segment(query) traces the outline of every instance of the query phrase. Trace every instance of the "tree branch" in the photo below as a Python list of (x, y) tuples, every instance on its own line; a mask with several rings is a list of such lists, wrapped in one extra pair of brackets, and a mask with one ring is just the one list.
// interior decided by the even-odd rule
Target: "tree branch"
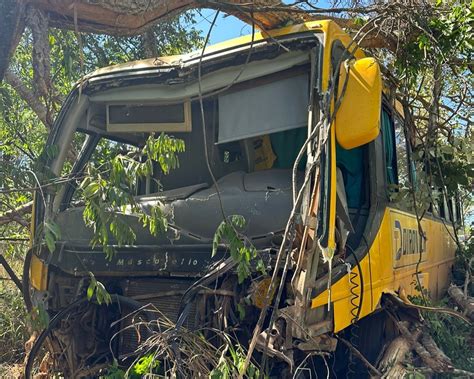
[(16, 222), (22, 226), (27, 227), (29, 226), (29, 222), (22, 217), (26, 214), (31, 212), (32, 208), (33, 202), (31, 201), (20, 206), (16, 208), (6, 212), (2, 215), (0, 215), (0, 225), (4, 225), (12, 222)]
[(48, 18), (45, 12), (33, 6), (27, 6), (27, 25), (31, 30), (33, 38), (33, 46), (32, 57), (34, 80), (34, 86), (38, 95), (47, 98), (50, 92), (51, 84), (50, 50), (49, 41)]
[(8, 263), (2, 254), (0, 254), (0, 265), (2, 265), (10, 277), (11, 279), (16, 285), (21, 292), (22, 289), (22, 283), (14, 271)]
[(448, 293), (450, 297), (454, 300), (457, 305), (460, 306), (468, 318), (474, 321), (474, 299), (467, 296), (465, 297), (462, 290), (458, 286), (451, 285), (448, 289)]
[(48, 112), (46, 107), (38, 96), (34, 92), (34, 91), (26, 86), (16, 74), (11, 71), (11, 69), (7, 69), (4, 79), (6, 83), (13, 87), (18, 94), (31, 108), (40, 120), (47, 128), (51, 128), (52, 124), (48, 119)]

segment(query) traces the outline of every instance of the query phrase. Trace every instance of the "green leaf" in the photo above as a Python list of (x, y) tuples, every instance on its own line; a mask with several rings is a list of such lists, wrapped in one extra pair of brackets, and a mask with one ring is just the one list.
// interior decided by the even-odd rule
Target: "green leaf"
[(246, 313), (245, 306), (239, 303), (237, 305), (237, 310), (239, 315), (239, 319), (242, 320), (246, 319), (245, 318)]
[(50, 231), (46, 231), (45, 234), (45, 241), (49, 251), (52, 253), (55, 251), (55, 240), (54, 236)]
[(87, 296), (88, 300), (91, 300), (94, 294), (96, 287), (96, 281), (94, 280), (92, 281), (91, 281), (88, 287), (87, 292)]
[(60, 228), (58, 224), (50, 220), (45, 222), (45, 229), (51, 232), (57, 240), (61, 238), (61, 233)]
[(151, 374), (155, 372), (160, 366), (160, 361), (156, 359), (155, 359), (154, 355), (150, 353), (150, 354), (144, 356), (139, 359), (134, 365), (132, 369), (133, 374), (143, 375), (147, 374)]

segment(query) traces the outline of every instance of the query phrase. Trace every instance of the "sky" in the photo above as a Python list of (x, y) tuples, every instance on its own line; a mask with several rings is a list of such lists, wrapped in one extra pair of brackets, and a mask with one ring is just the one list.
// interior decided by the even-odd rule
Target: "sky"
[[(220, 13), (211, 33), (210, 44), (214, 44), (220, 42), (243, 35), (251, 34), (251, 26), (241, 21), (233, 16), (225, 15), (224, 13)], [(203, 36), (206, 36), (217, 11), (209, 9), (204, 9), (197, 13), (195, 20), (196, 22), (195, 28), (201, 30)]]
[[(251, 34), (251, 26), (241, 21), (235, 17), (226, 15), (221, 12), (213, 28), (210, 39), (210, 44), (213, 44), (244, 35)], [(207, 35), (209, 28), (216, 13), (216, 10), (204, 9), (197, 12), (195, 19), (197, 23), (194, 28), (201, 30), (203, 37)], [(322, 0), (318, 1), (314, 0), (310, 3), (319, 7), (326, 8), (330, 7), (330, 0)], [(283, 3), (290, 3), (294, 1), (284, 0)]]

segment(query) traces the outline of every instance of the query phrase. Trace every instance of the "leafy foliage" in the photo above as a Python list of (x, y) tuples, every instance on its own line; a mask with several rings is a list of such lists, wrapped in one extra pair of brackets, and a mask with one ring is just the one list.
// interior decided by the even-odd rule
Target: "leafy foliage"
[[(217, 366), (212, 371), (209, 376), (210, 379), (229, 379), (237, 377), (239, 373), (242, 373), (246, 356), (245, 352), (240, 345), (233, 346), (229, 344), (223, 352), (220, 358)], [(245, 374), (247, 378), (252, 379), (261, 377), (259, 369), (252, 362), (247, 369)], [(228, 351), (230, 357), (225, 356)]]
[(93, 273), (90, 271), (90, 281), (89, 285), (87, 289), (87, 296), (88, 300), (91, 300), (95, 294), (95, 298), (98, 304), (104, 304), (108, 305), (111, 304), (111, 296), (107, 291), (104, 285), (99, 281), (97, 281)]
[(18, 290), (11, 284), (3, 280), (0, 284), (0, 341), (2, 342), (0, 346), (0, 372), (2, 362), (15, 362), (21, 360), (23, 349), (23, 342), (27, 335), (27, 319), (22, 297)]
[(156, 360), (153, 354), (149, 354), (140, 358), (132, 367), (131, 373), (133, 378), (134, 375), (140, 377), (146, 374), (155, 373), (160, 367), (160, 361)]
[(114, 240), (118, 246), (131, 245), (135, 241), (136, 235), (131, 226), (121, 218), (120, 213), (133, 213), (138, 214), (144, 227), (148, 227), (151, 234), (156, 235), (167, 230), (167, 219), (159, 207), (152, 208), (149, 214), (144, 213), (136, 202), (134, 196), (137, 184), (139, 180), (153, 175), (154, 166), (152, 162), (158, 162), (163, 173), (167, 174), (170, 170), (179, 167), (178, 153), (183, 152), (185, 148), (183, 141), (166, 135), (162, 133), (159, 137), (150, 136), (147, 140), (143, 149), (134, 149), (126, 153), (119, 153), (109, 161), (105, 161), (97, 167), (92, 164), (88, 167), (86, 175), (80, 186), (85, 203), (83, 217), (87, 226), (93, 229), (94, 234), (91, 242), (92, 246), (101, 246), (109, 259), (113, 256), (114, 251), (111, 245)]
[[(237, 271), (239, 284), (251, 275), (251, 261), (258, 258), (258, 254), (255, 248), (244, 236), (239, 230), (242, 230), (246, 224), (245, 218), (240, 215), (231, 215), (219, 225), (214, 235), (212, 257), (216, 254), (218, 248), (221, 243), (225, 243), (229, 250), (230, 255), (237, 264)], [(260, 258), (258, 259), (257, 266), (263, 270), (264, 265)]]
[[(51, 78), (48, 98), (42, 98), (36, 94), (32, 53), (33, 40), (31, 32), (27, 27), (10, 63), (9, 71), (16, 76), (23, 88), (44, 107), (48, 120), (53, 121), (63, 101), (77, 80), (87, 72), (105, 66), (148, 57), (142, 36), (130, 37), (117, 37), (81, 34), (77, 35), (72, 31), (49, 28), (49, 39)], [(44, 125), (34, 108), (25, 101), (24, 93), (18, 90), (17, 83), (11, 85), (9, 80), (4, 80), (0, 85), (0, 189), (22, 189), (26, 190), (4, 193), (0, 202), (0, 215), (32, 200), (32, 192), (25, 189), (36, 187), (37, 183), (30, 171), (38, 172), (37, 166), (42, 154), (48, 153), (43, 150), (49, 126)], [(151, 30), (153, 49), (157, 56), (184, 53), (200, 47), (203, 43), (199, 30), (195, 29), (194, 13), (186, 13), (181, 16), (173, 18), (154, 26)], [(84, 137), (76, 134), (66, 168), (68, 170)], [(21, 230), (22, 236), (27, 236), (27, 231), (14, 224), (9, 224), (7, 234), (12, 230), (14, 234)], [(25, 216), (25, 226), (28, 222), (28, 216)]]
[[(418, 163), (425, 171), (410, 188), (400, 188), (398, 194), (410, 202), (415, 194), (415, 207), (423, 212), (439, 200), (443, 190), (450, 196), (459, 195), (465, 199), (466, 209), (472, 204), (473, 169), (472, 154), (471, 110), (464, 100), (472, 98), (467, 80), (471, 76), (472, 32), (473, 5), (465, 1), (437, 0), (434, 8), (429, 4), (423, 12), (416, 9), (399, 17), (399, 22), (409, 18), (409, 23), (416, 24), (416, 32), (404, 35), (403, 30), (395, 31), (399, 48), (392, 60), (383, 59), (389, 67), (395, 68), (399, 83), (399, 98), (412, 107), (416, 125), (409, 125), (408, 131)], [(137, 177), (143, 177), (153, 171), (153, 161), (158, 162), (164, 174), (178, 167), (179, 142), (163, 135), (149, 140), (143, 150), (117, 155), (111, 162), (106, 158), (97, 160), (95, 165), (88, 168), (87, 175), (80, 188), (86, 200), (85, 221), (94, 231), (93, 244), (102, 246), (110, 259), (114, 251), (108, 246), (115, 240), (118, 245), (130, 244), (135, 240), (135, 233), (116, 212), (143, 213), (133, 199)], [(76, 36), (73, 31), (50, 30), (52, 84), (48, 96), (40, 98), (47, 111), (47, 119), (52, 120), (73, 84), (84, 72), (103, 66), (146, 57), (147, 49), (141, 37), (119, 37), (84, 35)], [(0, 189), (35, 188), (37, 179), (29, 173), (34, 170), (34, 163), (41, 154), (47, 130), (36, 113), (24, 100), (14, 86), (3, 83), (0, 87)], [(249, 276), (251, 261), (257, 257), (257, 251), (245, 238), (242, 232), (246, 221), (240, 216), (231, 216), (218, 227), (213, 244), (213, 255), (220, 244), (225, 243), (238, 265), (239, 283)], [(183, 22), (176, 19), (152, 28), (151, 35), (155, 37), (157, 54), (175, 54), (200, 45), (202, 40), (198, 32), (192, 29), (192, 16), (188, 14)], [(10, 68), (21, 80), (28, 90), (35, 92), (35, 87), (31, 55), (31, 35), (28, 31), (21, 40)], [(465, 348), (466, 341), (458, 338), (468, 335), (465, 330), (443, 319), (430, 321), (438, 343), (455, 354)], [(149, 214), (140, 216), (143, 224), (153, 235), (167, 229), (167, 218), (157, 206)], [(31, 191), (19, 192), (4, 192), (0, 205), (1, 213), (31, 201)], [(214, 377), (230, 377), (242, 362), (242, 352), (231, 347), (229, 353), (234, 361), (233, 365), (222, 363), (213, 372)], [(47, 248), (52, 251), (61, 231), (49, 221), (42, 225)], [(107, 292), (92, 275), (88, 295), (107, 304)], [(10, 223), (2, 228), (3, 235), (27, 237), (24, 225), (29, 222), (27, 215), (22, 225)], [(432, 89), (436, 83), (441, 84), (440, 99), (433, 97)], [(365, 15), (355, 20), (359, 26), (371, 18)], [(430, 121), (428, 115), (434, 112), (438, 116), (435, 122)], [(453, 359), (463, 367), (473, 367), (463, 364), (460, 356)], [(355, 0), (350, 4), (356, 8), (365, 3)], [(440, 110), (429, 109), (433, 103), (441, 105)], [(52, 174), (40, 180), (55, 179)], [(150, 367), (146, 358), (141, 365)], [(43, 151), (47, 156), (55, 151)], [(433, 69), (441, 66), (438, 73)], [(74, 143), (80, 145), (78, 137)]]
[[(49, 28), (49, 40), (51, 75), (47, 96), (40, 96), (36, 88), (32, 55), (33, 40), (31, 30), (27, 27), (10, 62), (9, 71), (18, 81), (14, 83), (5, 78), (0, 84), (0, 216), (18, 210), (11, 222), (0, 223), (0, 236), (6, 240), (0, 243), (0, 252), (11, 262), (21, 262), (29, 244), (20, 240), (29, 238), (30, 213), (27, 204), (33, 200), (33, 193), (39, 182), (48, 184), (48, 190), (55, 189), (59, 177), (43, 167), (45, 159), (54, 157), (58, 151), (58, 146), (44, 147), (50, 127), (68, 93), (84, 73), (109, 65), (147, 57), (142, 37), (117, 37), (79, 34), (75, 32)], [(15, 361), (21, 358), (24, 339), (27, 335), (26, 324), (28, 320), (44, 327), (46, 312), (42, 309), (34, 309), (36, 313), (27, 320), (20, 294), (2, 281), (0, 285), (0, 341), (8, 348), (8, 352), (0, 349), (1, 361)], [(194, 14), (187, 13), (183, 16), (172, 18), (152, 28), (154, 51), (157, 56), (182, 53), (201, 47), (202, 41), (199, 30), (195, 29)], [(56, 240), (60, 239), (60, 228), (51, 219), (37, 229), (38, 239), (43, 239), (48, 249), (53, 250)], [(154, 234), (166, 229), (166, 221), (159, 212), (159, 209), (153, 209), (150, 214), (141, 219)], [(69, 172), (85, 136), (76, 132), (62, 173)], [(100, 171), (110, 169), (109, 154), (114, 147), (102, 148), (103, 155), (95, 162), (96, 166), (105, 165), (91, 174), (98, 172), (108, 179), (108, 175)], [(176, 167), (178, 163), (172, 151), (160, 159), (167, 172)], [(157, 147), (151, 146), (148, 151), (154, 152), (160, 147), (164, 154), (169, 150), (166, 145), (176, 142), (160, 135)], [(117, 203), (125, 201), (127, 188), (121, 188), (113, 193), (101, 188), (102, 193), (108, 198), (115, 196), (120, 198)], [(107, 225), (109, 208), (97, 197), (92, 196), (90, 202), (105, 211), (103, 222)], [(107, 296), (97, 281), (93, 293), (97, 300), (105, 302)], [(129, 231), (118, 219), (113, 226), (114, 231), (107, 230), (111, 235)], [(38, 109), (26, 101), (25, 93), (37, 101)], [(129, 167), (129, 162), (118, 162), (120, 166)], [(97, 177), (91, 177), (91, 182), (96, 181)], [(118, 183), (123, 173), (117, 176)], [(37, 111), (44, 111), (43, 117)], [(44, 118), (50, 122), (45, 125)], [(94, 224), (94, 215), (90, 219)], [(95, 207), (92, 212), (99, 211)]]
[[(457, 318), (442, 313), (434, 312), (422, 312), (428, 331), (442, 351), (451, 359), (455, 367), (469, 371), (474, 371), (474, 349), (472, 343), (472, 326), (466, 322)], [(438, 306), (445, 307), (449, 302), (449, 298), (445, 298), (437, 303), (430, 302), (428, 305), (434, 307)], [(416, 304), (423, 304), (427, 301), (420, 296), (409, 297)]]
[(102, 378), (107, 379), (139, 379), (145, 377), (148, 375), (158, 374), (161, 368), (160, 362), (156, 360), (153, 354), (148, 354), (140, 358), (126, 371), (119, 367), (117, 362), (115, 361), (113, 365), (108, 368), (108, 373)]
[(55, 248), (55, 241), (59, 239), (60, 239), (61, 234), (59, 226), (55, 223), (53, 221), (49, 220), (50, 221), (45, 221), (43, 225), (44, 231), (44, 237), (48, 248), (51, 253), (54, 252)]
[[(472, 149), (474, 138), (470, 125), (472, 125), (472, 113), (469, 99), (472, 98), (472, 85), (468, 82), (472, 76), (471, 58), (472, 50), (472, 25), (474, 7), (472, 2), (449, 0), (440, 0), (435, 3), (427, 3), (419, 8), (415, 7), (404, 19), (400, 14), (386, 14), (383, 6), (374, 8), (384, 16), (384, 23), (390, 23), (389, 19), (400, 21), (400, 29), (396, 32), (392, 29), (381, 27), (382, 31), (397, 36), (397, 49), (389, 53), (384, 51), (376, 53), (383, 62), (394, 71), (396, 79), (395, 95), (403, 106), (405, 122), (405, 131), (412, 151), (411, 158), (417, 169), (410, 184), (395, 187), (392, 193), (393, 198), (414, 210), (422, 217), (428, 212), (441, 213), (444, 199), (454, 198), (461, 202), (465, 212), (470, 212), (472, 205), (472, 187), (474, 183), (474, 171)], [(393, 8), (399, 12), (403, 12), (405, 5), (401, 2), (394, 2)]]

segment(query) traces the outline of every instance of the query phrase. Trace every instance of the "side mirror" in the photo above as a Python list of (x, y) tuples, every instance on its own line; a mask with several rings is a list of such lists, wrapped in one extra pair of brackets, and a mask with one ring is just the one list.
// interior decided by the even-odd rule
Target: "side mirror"
[[(335, 118), (335, 128), (337, 140), (342, 147), (346, 149), (351, 149), (363, 145), (372, 141), (378, 136), (380, 129), (380, 121), (382, 94), (382, 82), (380, 68), (378, 62), (373, 58), (363, 58), (357, 60), (347, 61), (340, 67), (339, 86), (338, 90), (339, 96), (343, 96)], [(347, 76), (347, 82), (345, 88), (343, 87)]]

